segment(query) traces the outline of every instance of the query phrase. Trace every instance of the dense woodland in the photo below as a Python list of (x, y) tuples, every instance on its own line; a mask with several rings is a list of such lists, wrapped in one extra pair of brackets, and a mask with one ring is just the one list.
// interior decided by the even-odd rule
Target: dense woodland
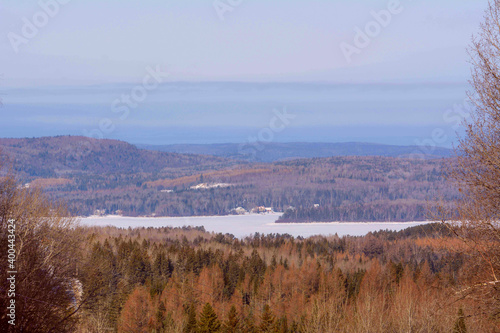
[(493, 332), (499, 328), (498, 317), (491, 317), (473, 300), (461, 300), (457, 295), (473, 273), (459, 242), (445, 226), (435, 224), (412, 228), (401, 232), (380, 232), (361, 237), (313, 237), (305, 239), (282, 235), (257, 235), (240, 240), (226, 234), (209, 234), (199, 228), (172, 229), (168, 228), (123, 230), (112, 228), (84, 229), (89, 242), (80, 261), (78, 271), (87, 297), (81, 317), (81, 330), (85, 332), (102, 332), (107, 329), (122, 332), (402, 332), (466, 332)]
[[(484, 284), (490, 269), (483, 257), (478, 257), (456, 233), (454, 229), (445, 224), (429, 224), (397, 232), (381, 231), (362, 237), (315, 236), (306, 239), (287, 235), (255, 235), (240, 240), (228, 234), (206, 233), (203, 228), (144, 228), (130, 229), (80, 227), (69, 217), (66, 208), (49, 200), (40, 190), (19, 188), (14, 178), (0, 178), (0, 247), (7, 249), (12, 242), (7, 221), (15, 220), (16, 250), (16, 327), (7, 324), (7, 298), (3, 292), (0, 298), (0, 331), (16, 332), (240, 332), (497, 332), (500, 328), (497, 284)], [(9, 289), (7, 259), (0, 262), (0, 290)], [(486, 243), (495, 251), (495, 239), (486, 238)]]
[[(74, 215), (91, 215), (97, 210), (110, 214), (120, 211), (124, 215), (188, 216), (199, 215), (228, 215), (234, 208), (243, 207), (248, 211), (257, 206), (272, 207), (274, 211), (286, 212), (280, 221), (287, 222), (336, 221), (407, 221), (428, 219), (426, 209), (435, 199), (453, 200), (457, 193), (443, 181), (442, 166), (448, 160), (436, 159), (424, 160), (389, 157), (360, 156), (302, 159), (270, 163), (251, 163), (199, 155), (186, 155), (142, 150), (123, 142), (108, 140), (96, 140), (78, 137), (56, 137), (35, 139), (0, 139), (20, 182), (41, 187), (54, 199), (65, 199)], [(201, 183), (227, 183), (229, 187), (194, 190), (190, 188)]]

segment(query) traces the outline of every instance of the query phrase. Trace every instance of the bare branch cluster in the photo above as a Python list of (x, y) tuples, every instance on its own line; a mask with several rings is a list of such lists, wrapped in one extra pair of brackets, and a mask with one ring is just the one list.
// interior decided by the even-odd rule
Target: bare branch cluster
[[(81, 286), (77, 278), (77, 261), (79, 253), (80, 240), (74, 231), (74, 222), (63, 205), (58, 205), (48, 200), (39, 189), (20, 189), (12, 176), (0, 178), (0, 243), (2, 251), (0, 266), (0, 331), (5, 332), (15, 331), (38, 332), (72, 332), (77, 321), (77, 313), (82, 303)], [(15, 220), (15, 248), (16, 252), (15, 267), (16, 271), (15, 290), (16, 317), (15, 326), (9, 325), (6, 315), (7, 304), (10, 300), (7, 296), (8, 281), (7, 276), (9, 270), (6, 253), (8, 248), (8, 220)]]
[(468, 93), (472, 104), (471, 119), (465, 122), (465, 135), (459, 142), (457, 160), (451, 172), (451, 177), (459, 187), (462, 195), (457, 205), (456, 214), (450, 218), (456, 222), (452, 223), (454, 232), (468, 245), (475, 269), (471, 274), (470, 285), (460, 290), (469, 297), (476, 297), (486, 304), (488, 312), (495, 316), (500, 316), (500, 150), (500, 0), (491, 0), (478, 35), (473, 38), (469, 51), (472, 67), (472, 78), (470, 82), (473, 90)]

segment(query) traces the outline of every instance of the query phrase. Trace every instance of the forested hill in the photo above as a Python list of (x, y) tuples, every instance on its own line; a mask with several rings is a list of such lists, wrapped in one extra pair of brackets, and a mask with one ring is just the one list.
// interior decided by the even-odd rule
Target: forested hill
[(205, 155), (189, 155), (140, 149), (128, 143), (112, 140), (98, 140), (81, 137), (58, 137), (31, 139), (0, 139), (0, 149), (7, 155), (20, 182), (30, 187), (42, 187), (52, 198), (61, 199), (68, 203), (72, 212), (79, 215), (104, 214), (180, 216), (224, 215), (246, 211), (265, 206), (277, 212), (286, 212), (279, 222), (360, 221), (404, 221), (425, 220), (428, 201), (442, 196), (445, 200), (453, 198), (456, 194), (444, 182), (442, 175), (442, 159), (423, 160), (377, 156), (346, 156), (300, 159), (269, 163), (253, 163)]
[(233, 143), (215, 144), (186, 144), (164, 145), (136, 145), (139, 147), (148, 149), (168, 152), (211, 155), (241, 160), (260, 162), (272, 162), (290, 159), (341, 156), (374, 156), (397, 157), (408, 157), (412, 156), (429, 159), (436, 158), (450, 157), (453, 153), (450, 149), (438, 147), (429, 147), (423, 148), (416, 146), (403, 146), (353, 142), (341, 143), (316, 143), (297, 142), (293, 143), (255, 143), (237, 144)]
[(0, 139), (0, 149), (3, 159), (7, 158), (10, 165), (13, 165), (16, 175), (20, 178), (27, 181), (38, 177), (49, 178), (63, 177), (69, 174), (81, 173), (86, 174), (103, 174), (160, 173), (169, 169), (188, 168), (192, 170), (227, 166), (231, 162), (219, 157), (180, 154), (146, 150), (122, 141), (104, 139), (100, 140), (78, 136), (58, 136), (54, 137), (12, 139)]

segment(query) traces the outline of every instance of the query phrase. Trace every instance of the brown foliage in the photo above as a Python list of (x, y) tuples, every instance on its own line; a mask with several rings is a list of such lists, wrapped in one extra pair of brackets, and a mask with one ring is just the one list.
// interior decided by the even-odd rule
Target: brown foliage
[(120, 320), (118, 328), (118, 332), (129, 333), (149, 333), (154, 326), (153, 319), (153, 308), (150, 296), (145, 287), (137, 287), (132, 293), (127, 300), (121, 313)]
[[(71, 332), (76, 324), (78, 311), (83, 303), (80, 281), (77, 280), (77, 264), (81, 239), (73, 229), (74, 223), (63, 206), (52, 203), (37, 189), (19, 189), (13, 177), (5, 177), (0, 183), (0, 246), (2, 250), (0, 266), (0, 328), (5, 332), (12, 330), (30, 332)], [(7, 283), (8, 271), (13, 270), (8, 268), (7, 254), (8, 244), (15, 244), (16, 256), (14, 265), (17, 272), (15, 281), (16, 305), (16, 327), (7, 325), (6, 310), (8, 300), (6, 291), (8, 287)], [(8, 224), (8, 220), (14, 220), (15, 227), (13, 240)]]
[(473, 104), (470, 120), (466, 122), (466, 135), (459, 142), (457, 162), (450, 176), (459, 186), (462, 196), (457, 206), (457, 210), (449, 218), (456, 222), (452, 223), (454, 231), (467, 246), (466, 253), (474, 258), (470, 265), (471, 273), (467, 283), (456, 292), (459, 297), (475, 298), (484, 304), (483, 310), (500, 320), (500, 168), (500, 19), (500, 0), (491, 0), (479, 33), (473, 40), (469, 51), (473, 68), (471, 84), (474, 90), (468, 94)]

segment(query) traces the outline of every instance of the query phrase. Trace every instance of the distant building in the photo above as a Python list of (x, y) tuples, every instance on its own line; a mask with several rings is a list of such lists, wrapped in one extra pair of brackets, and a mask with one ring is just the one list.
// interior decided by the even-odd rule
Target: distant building
[(106, 215), (106, 209), (97, 209), (95, 210), (93, 215), (98, 216), (102, 216)]
[(232, 184), (222, 183), (214, 183), (210, 184), (206, 183), (202, 183), (194, 186), (189, 187), (192, 189), (196, 189), (194, 190), (201, 189), (220, 188), (223, 188), (232, 186)]
[(258, 207), (254, 207), (251, 211), (251, 213), (261, 213), (265, 212), (265, 207), (263, 206), (256, 206)]
[(123, 211), (121, 210), (116, 210), (115, 212), (115, 216), (116, 215), (122, 216), (123, 215)]
[(159, 192), (166, 193), (170, 193), (175, 192), (173, 190), (165, 189), (164, 189)]
[(273, 213), (273, 211), (272, 207), (259, 206), (254, 208), (250, 211), (253, 213)]
[(243, 215), (247, 213), (247, 210), (241, 207), (238, 207), (233, 209), (230, 211), (234, 214), (239, 215)]
[(318, 204), (314, 204), (314, 208), (319, 208), (320, 205)]

